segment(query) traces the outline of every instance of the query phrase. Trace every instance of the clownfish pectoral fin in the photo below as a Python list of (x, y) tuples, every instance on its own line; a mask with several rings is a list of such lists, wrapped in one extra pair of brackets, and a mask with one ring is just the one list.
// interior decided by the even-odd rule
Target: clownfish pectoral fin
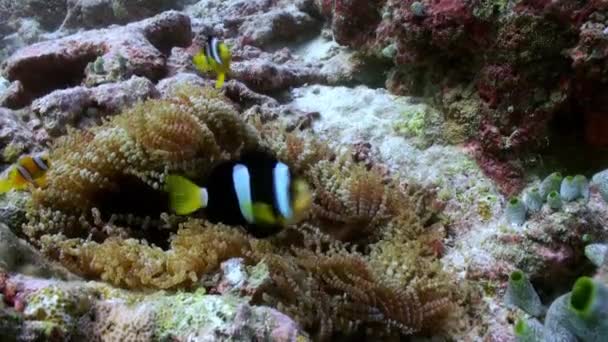
[(294, 214), (292, 220), (291, 218), (290, 223), (295, 223), (300, 221), (304, 219), (307, 215), (310, 208), (312, 204), (312, 193), (307, 183), (301, 179), (296, 179), (293, 183), (294, 190), (293, 209)]
[(39, 187), (46, 187), (47, 183), (48, 185), (48, 180), (46, 174), (34, 180), (35, 185)]
[(221, 71), (217, 73), (218, 74), (215, 88), (217, 89), (221, 89), (224, 83), (225, 79), (225, 72)]
[(265, 225), (273, 225), (278, 222), (276, 217), (273, 212), (273, 210), (271, 206), (265, 203), (253, 203), (253, 213), (254, 219), (256, 224)]
[(193, 58), (193, 63), (197, 68), (198, 69), (203, 72), (207, 72), (210, 70), (210, 66), (207, 59), (206, 55), (201, 52), (196, 54)]
[(231, 64), (232, 55), (230, 49), (230, 48), (227, 44), (223, 43), (219, 45), (219, 50), (220, 58), (223, 64), (229, 68), (230, 62)]
[(0, 194), (6, 193), (12, 189), (12, 184), (9, 179), (5, 178), (1, 179), (0, 180)]
[(208, 198), (206, 189), (200, 187), (189, 180), (183, 177), (175, 175), (168, 175), (165, 180), (166, 182), (166, 190), (169, 194), (170, 207), (177, 215), (186, 215), (194, 212), (201, 208), (206, 207)]

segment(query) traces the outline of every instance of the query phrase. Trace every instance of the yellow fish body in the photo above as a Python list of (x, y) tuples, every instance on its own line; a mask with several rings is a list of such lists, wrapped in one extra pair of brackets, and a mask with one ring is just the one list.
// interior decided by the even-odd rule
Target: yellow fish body
[(35, 156), (27, 155), (19, 158), (16, 164), (10, 167), (8, 171), (3, 178), (0, 179), (0, 194), (5, 193), (13, 189), (20, 190), (25, 189), (29, 184), (33, 184), (35, 186), (42, 186), (46, 185), (46, 173), (50, 166), (48, 158), (43, 155)]
[(202, 50), (193, 57), (193, 63), (196, 67), (196, 68), (202, 72), (215, 72), (217, 75), (216, 88), (219, 89), (222, 87), (225, 80), (225, 76), (229, 73), (232, 56), (229, 47), (223, 42), (218, 40), (216, 37), (210, 36), (205, 46), (204, 50)]

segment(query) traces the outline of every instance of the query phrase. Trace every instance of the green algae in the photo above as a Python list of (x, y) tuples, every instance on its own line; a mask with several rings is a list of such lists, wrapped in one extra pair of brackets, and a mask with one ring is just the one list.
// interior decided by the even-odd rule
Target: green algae
[(5, 306), (1, 300), (0, 302), (4, 306), (0, 308), (0, 335), (3, 339), (3, 341), (17, 341), (22, 329), (23, 319), (17, 312), (11, 309), (4, 307)]
[(481, 217), (482, 221), (487, 222), (493, 217), (493, 213), (492, 211), (491, 204), (489, 201), (481, 200), (477, 203), (477, 212), (480, 217)]
[(473, 10), (473, 15), (478, 18), (482, 20), (489, 20), (497, 16), (500, 16), (504, 14), (508, 8), (510, 0), (482, 0)]
[(397, 49), (396, 44), (393, 43), (388, 45), (383, 49), (382, 50), (382, 56), (383, 56), (388, 59), (392, 59), (391, 60), (395, 57), (397, 53)]
[(4, 162), (11, 163), (17, 161), (18, 158), (24, 153), (26, 149), (24, 145), (21, 143), (10, 143), (3, 149), (2, 153), (2, 157)]
[(249, 287), (254, 288), (258, 288), (265, 282), (270, 278), (270, 274), (269, 269), (266, 263), (261, 262), (256, 265), (247, 267), (248, 279)]
[(48, 324), (48, 328), (52, 330), (56, 326), (65, 331), (71, 330), (77, 319), (88, 311), (92, 304), (91, 293), (85, 289), (75, 289), (77, 288), (65, 289), (52, 285), (43, 288), (31, 294), (28, 298), (27, 305), (24, 311), (25, 317), (31, 320), (35, 320), (44, 322)]
[(418, 105), (409, 105), (405, 107), (391, 128), (397, 135), (412, 139), (411, 143), (420, 148), (424, 148), (428, 147), (434, 143), (442, 141), (443, 121), (443, 115), (432, 107), (424, 104)]
[(428, 109), (424, 108), (417, 107), (407, 111), (404, 111), (401, 115), (401, 121), (396, 122), (394, 125), (394, 129), (396, 133), (404, 135), (407, 137), (418, 137), (424, 132)]

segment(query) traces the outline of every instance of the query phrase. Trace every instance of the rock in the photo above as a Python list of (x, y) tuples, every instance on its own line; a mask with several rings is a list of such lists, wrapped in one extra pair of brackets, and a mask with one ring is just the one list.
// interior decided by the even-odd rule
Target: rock
[(0, 18), (5, 20), (27, 18), (31, 18), (41, 25), (46, 30), (52, 30), (57, 29), (62, 22), (67, 12), (66, 1), (64, 0), (23, 0), (19, 1), (7, 0), (0, 0), (0, 12), (1, 14), (4, 8), (9, 14), (4, 18), (0, 14)]
[(354, 51), (339, 45), (331, 37), (327, 38), (320, 36), (294, 48), (293, 54), (302, 58), (304, 64), (321, 65), (321, 72), (327, 80), (328, 84), (335, 85), (350, 84), (354, 82), (361, 73), (360, 64), (354, 56)]
[(2, 94), (6, 91), (7, 91), (10, 85), (10, 82), (4, 78), (0, 76), (0, 98), (2, 98)]
[(50, 136), (58, 136), (66, 133), (66, 126), (75, 124), (84, 113), (87, 107), (92, 104), (90, 97), (90, 91), (84, 87), (77, 87), (68, 89), (55, 91), (37, 100), (32, 103), (32, 111), (38, 115), (43, 121), (45, 129), (48, 131)]
[(339, 0), (330, 3), (323, 1), (319, 12), (331, 18), (331, 25), (336, 41), (340, 44), (345, 45), (349, 45), (357, 47), (367, 43), (371, 36), (373, 37), (374, 32), (381, 19), (379, 8), (383, 1), (373, 0), (374, 1), (362, 0), (349, 1), (343, 0)]
[(213, 30), (226, 32), (226, 36), (238, 38), (238, 45), (250, 45), (258, 47), (268, 47), (274, 44), (284, 42), (293, 42), (305, 37), (313, 35), (320, 30), (322, 23), (315, 18), (314, 8), (311, 1), (307, 0), (292, 1), (288, 0), (273, 1), (257, 0), (245, 2), (241, 0), (220, 1), (216, 0), (202, 0), (191, 6), (186, 7), (185, 11), (194, 17), (200, 19), (205, 27), (213, 28)]
[(138, 101), (142, 101), (148, 98), (156, 98), (160, 96), (154, 84), (148, 79), (142, 77), (132, 76), (129, 80), (117, 83), (101, 85), (91, 90), (92, 100), (96, 107), (106, 114), (112, 114), (117, 113), (126, 107), (130, 107)]
[(274, 309), (263, 306), (255, 306), (248, 303), (246, 299), (228, 295), (208, 295), (202, 288), (190, 293), (182, 292), (172, 294), (164, 292), (140, 294), (114, 289), (101, 283), (74, 281), (44, 280), (31, 277), (0, 274), (0, 292), (4, 293), (8, 306), (15, 318), (10, 327), (23, 333), (37, 324), (44, 324), (49, 331), (57, 329), (57, 334), (64, 338), (109, 340), (113, 341), (126, 340), (148, 341), (155, 340), (178, 340), (215, 341), (219, 335), (231, 340), (248, 341), (254, 340), (277, 341), (307, 341), (308, 337), (293, 320)]
[(30, 95), (26, 91), (20, 81), (13, 81), (5, 90), (0, 96), (0, 107), (12, 108), (14, 109), (23, 107), (28, 104)]
[[(32, 246), (25, 241), (17, 237), (9, 228), (6, 224), (0, 222), (0, 269), (9, 272), (16, 272), (27, 275), (48, 278), (54, 277), (64, 279), (78, 279), (73, 275), (62, 267), (45, 259), (43, 255)], [(4, 219), (7, 212), (6, 199), (0, 203), (0, 214)], [(12, 195), (11, 198), (17, 197), (23, 200), (23, 196)], [(16, 223), (15, 219), (10, 221), (1, 221)]]
[(23, 47), (43, 40), (46, 32), (43, 30), (38, 22), (30, 18), (20, 18), (7, 23), (7, 32), (5, 37), (0, 36), (0, 61), (7, 58), (18, 49)]
[(38, 150), (47, 140), (45, 132), (34, 131), (17, 113), (5, 108), (0, 108), (0, 152), (1, 150), (0, 160), (5, 163), (12, 163), (16, 161), (21, 154)]
[(212, 86), (212, 81), (203, 79), (203, 78), (193, 73), (181, 72), (169, 77), (164, 79), (158, 82), (157, 88), (162, 98), (169, 98), (174, 95), (177, 90), (181, 87), (188, 86), (200, 86), (198, 87)]
[(192, 62), (193, 55), (197, 53), (188, 49), (178, 47), (174, 47), (171, 51), (169, 58), (167, 60), (167, 76), (173, 76), (180, 73), (195, 73), (197, 72)]
[(241, 106), (242, 110), (256, 105), (259, 106), (263, 106), (267, 108), (272, 108), (278, 106), (279, 102), (272, 97), (257, 93), (253, 91), (243, 83), (235, 80), (231, 80), (226, 83), (226, 96)]
[(171, 9), (181, 9), (184, 5), (195, 2), (195, 0), (153, 0), (149, 1), (141, 0), (67, 0), (68, 12), (62, 26), (63, 29), (83, 28), (87, 29), (103, 27), (113, 24), (124, 24), (146, 18)]
[(125, 26), (99, 30), (87, 31), (59, 39), (38, 43), (19, 50), (3, 63), (5, 77), (12, 81), (19, 80), (23, 86), (22, 94), (31, 101), (55, 90), (77, 85), (84, 82), (86, 66), (101, 56), (108, 65), (112, 60), (123, 58), (127, 60), (123, 77), (128, 77), (132, 74), (159, 81), (166, 72), (164, 52), (168, 54), (173, 46), (189, 46), (191, 41), (190, 19), (185, 15), (174, 11), (169, 11), (152, 18)]
[(240, 28), (240, 35), (243, 43), (264, 47), (284, 41), (291, 43), (303, 38), (312, 36), (319, 32), (321, 23), (308, 14), (303, 12), (294, 5), (288, 5), (288, 6), (270, 9), (269, 11), (250, 18), (243, 23)]
[(310, 66), (306, 65), (292, 56), (289, 50), (285, 48), (272, 54), (262, 52), (256, 57), (242, 61), (233, 63), (230, 77), (241, 81), (254, 91), (264, 93), (287, 89), (291, 87), (301, 86), (308, 83), (326, 83), (326, 77), (321, 72), (320, 67)]
[(255, 297), (262, 288), (271, 282), (270, 274), (267, 265), (263, 263), (253, 266), (246, 266), (242, 258), (233, 258), (223, 262), (221, 265), (222, 275), (219, 281), (215, 287), (215, 291), (220, 294), (230, 294), (244, 296), (251, 298)]
[(582, 265), (588, 262), (585, 256), (585, 247), (588, 243), (586, 239), (593, 241), (608, 241), (608, 231), (604, 228), (608, 218), (608, 204), (603, 201), (598, 194), (592, 194), (588, 203), (583, 200), (564, 203), (564, 207), (558, 211), (552, 211), (546, 204), (542, 210), (529, 218), (525, 229), (519, 233), (503, 228), (497, 234), (497, 239), (502, 243), (492, 251), (499, 258), (512, 262), (514, 267), (522, 270), (539, 284), (553, 290), (561, 284), (568, 284), (565, 280), (578, 276)]
[(81, 128), (89, 126), (93, 123), (98, 122), (104, 116), (115, 114), (141, 100), (159, 97), (159, 93), (152, 82), (142, 77), (134, 76), (128, 80), (120, 82), (100, 85), (94, 88), (76, 87), (64, 90), (57, 90), (33, 102), (31, 107), (33, 112), (41, 118), (48, 133), (54, 137), (64, 134), (68, 125), (76, 126)]
[[(605, 19), (606, 8), (602, 3), (586, 4), (560, 0), (540, 3), (535, 2), (453, 1), (449, 0), (427, 1), (318, 1), (314, 2), (319, 12), (331, 21), (333, 35), (337, 42), (357, 50), (361, 56), (387, 61), (393, 64), (386, 80), (386, 86), (392, 93), (433, 98), (443, 109), (450, 128), (445, 130), (446, 140), (456, 144), (474, 141), (483, 156), (478, 158), (487, 175), (494, 178), (506, 194), (516, 192), (523, 182), (524, 173), (516, 165), (532, 151), (539, 151), (550, 142), (553, 150), (559, 150), (564, 140), (552, 138), (567, 135), (584, 137), (586, 143), (601, 148), (608, 146), (608, 140), (602, 133), (608, 126), (608, 103), (604, 95), (608, 87), (608, 38)], [(477, 133), (487, 128), (481, 126), (495, 127), (495, 136), (490, 139)], [(564, 110), (572, 103), (585, 103), (574, 110)], [(556, 127), (563, 127), (564, 132), (555, 132)], [(463, 65), (457, 71), (452, 65)]]

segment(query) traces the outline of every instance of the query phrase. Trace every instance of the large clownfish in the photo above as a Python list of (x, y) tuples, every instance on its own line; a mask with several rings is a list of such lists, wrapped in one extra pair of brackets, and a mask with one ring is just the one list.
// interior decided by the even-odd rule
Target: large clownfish
[(171, 209), (180, 215), (187, 215), (205, 207), (205, 215), (211, 222), (245, 226), (254, 237), (263, 238), (278, 233), (284, 226), (298, 222), (304, 218), (311, 204), (311, 192), (306, 182), (298, 177), (294, 177), (289, 167), (265, 152), (254, 151), (243, 154), (240, 159), (224, 162), (214, 167), (207, 178), (205, 187), (200, 187), (184, 177), (176, 175), (167, 176), (166, 183)]
[(223, 42), (212, 36), (209, 36), (204, 49), (198, 53), (193, 58), (193, 63), (200, 71), (205, 72), (214, 71), (217, 75), (216, 88), (220, 89), (224, 82), (226, 74), (229, 73), (232, 56), (229, 47)]
[(20, 190), (25, 189), (30, 184), (37, 186), (44, 186), (46, 183), (46, 173), (50, 166), (48, 157), (44, 155), (38, 155), (34, 156), (26, 155), (19, 158), (17, 162), (9, 168), (7, 172), (0, 179), (0, 194), (5, 193), (13, 189)]

